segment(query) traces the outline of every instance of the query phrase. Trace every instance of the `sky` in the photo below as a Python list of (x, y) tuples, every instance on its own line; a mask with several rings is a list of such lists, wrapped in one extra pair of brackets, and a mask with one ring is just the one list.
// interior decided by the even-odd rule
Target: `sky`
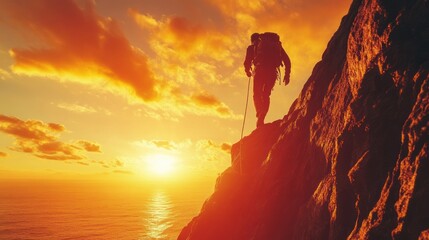
[[(291, 83), (287, 86), (276, 84), (271, 96), (271, 106), (265, 122), (281, 119), (298, 96), (314, 65), (320, 60), (329, 40), (338, 27), (342, 17), (346, 14), (351, 1), (337, 0), (285, 0), (281, 1), (215, 0), (122, 0), (75, 0), (0, 0), (0, 175), (4, 178), (78, 178), (91, 177), (132, 178), (150, 180), (167, 178), (176, 180), (194, 177), (214, 177), (230, 165), (230, 149), (240, 138), (246, 99), (248, 79), (244, 72), (243, 63), (250, 36), (253, 32), (277, 32), (292, 62)], [(251, 93), (244, 135), (250, 134), (257, 126)]]

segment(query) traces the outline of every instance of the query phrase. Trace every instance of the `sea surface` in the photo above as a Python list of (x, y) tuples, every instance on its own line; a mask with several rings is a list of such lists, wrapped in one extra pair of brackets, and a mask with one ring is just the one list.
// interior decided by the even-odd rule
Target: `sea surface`
[(43, 240), (69, 240), (73, 239), (98, 240), (122, 240), (176, 239), (182, 229), (200, 210), (203, 203), (213, 191), (211, 184), (201, 185), (188, 184), (171, 186), (163, 186), (143, 184), (78, 182), (72, 181), (65, 182), (45, 181), (27, 181), (0, 181), (0, 240), (7, 240)]

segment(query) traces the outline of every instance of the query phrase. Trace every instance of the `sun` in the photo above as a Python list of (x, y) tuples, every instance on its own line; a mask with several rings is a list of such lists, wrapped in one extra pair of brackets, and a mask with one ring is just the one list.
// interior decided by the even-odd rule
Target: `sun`
[(176, 164), (177, 160), (174, 156), (165, 154), (151, 154), (153, 155), (148, 155), (146, 158), (146, 162), (148, 170), (151, 173), (158, 176), (168, 176), (172, 174), (176, 169)]

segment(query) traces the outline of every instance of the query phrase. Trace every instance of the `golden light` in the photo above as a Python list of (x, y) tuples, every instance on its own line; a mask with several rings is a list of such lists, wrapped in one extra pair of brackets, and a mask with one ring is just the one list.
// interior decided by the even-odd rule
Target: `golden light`
[(147, 167), (149, 172), (158, 176), (167, 176), (173, 173), (176, 169), (176, 163), (177, 161), (175, 157), (171, 155), (163, 154), (154, 154), (152, 155), (148, 155), (146, 158)]

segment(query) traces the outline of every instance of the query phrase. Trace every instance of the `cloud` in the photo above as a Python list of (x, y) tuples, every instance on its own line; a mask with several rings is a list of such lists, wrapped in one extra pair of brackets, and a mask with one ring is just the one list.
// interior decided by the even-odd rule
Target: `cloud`
[(228, 154), (232, 153), (231, 152), (232, 145), (228, 143), (223, 143), (219, 144), (212, 142), (214, 141), (208, 140), (207, 143), (207, 145), (213, 148), (215, 148), (223, 151)]
[(118, 159), (114, 159), (116, 160), (90, 160), (89, 162), (93, 164), (97, 164), (104, 168), (112, 168), (112, 169), (116, 168), (116, 169), (124, 167), (124, 162)]
[(227, 153), (229, 153), (230, 155), (231, 151), (232, 145), (227, 143), (222, 143), (220, 146), (221, 149)]
[(203, 37), (206, 33), (206, 31), (203, 27), (196, 24), (194, 25), (189, 21), (185, 18), (179, 17), (171, 17), (173, 18), (168, 18), (164, 28), (161, 33), (163, 37), (166, 44), (170, 45), (174, 44), (178, 49), (186, 51), (197, 50), (199, 43), (198, 41), (203, 39)]
[(130, 175), (135, 174), (131, 171), (127, 170), (114, 170), (113, 173), (121, 174), (125, 174)]
[[(198, 56), (203, 56), (210, 59), (226, 61), (231, 58), (230, 46), (232, 45), (232, 40), (226, 36), (229, 32), (227, 27), (218, 28), (214, 22), (203, 19), (195, 21), (191, 13), (186, 17), (174, 15), (160, 19), (156, 19), (148, 14), (141, 13), (134, 9), (130, 9), (129, 14), (142, 29), (150, 32), (152, 40), (152, 48), (158, 50), (157, 53), (163, 55), (168, 55), (176, 60), (184, 61), (194, 59)], [(171, 55), (172, 52), (179, 53), (179, 55)]]
[(93, 86), (102, 87), (107, 83), (111, 90), (124, 89), (129, 90), (144, 101), (151, 101), (156, 99), (158, 95), (158, 85), (148, 65), (146, 56), (140, 51), (131, 45), (115, 21), (110, 18), (101, 17), (96, 13), (93, 1), (85, 1), (82, 7), (72, 0), (56, 1), (45, 0), (33, 2), (19, 0), (1, 1), (0, 6), (3, 15), (8, 16), (8, 20), (37, 35), (45, 46), (41, 47), (21, 48), (10, 49), (10, 54), (15, 61), (12, 70), (16, 73), (34, 76), (47, 76), (74, 81)]
[(3, 152), (0, 151), (0, 157), (6, 157), (7, 155), (7, 153)]
[(7, 71), (1, 68), (0, 69), (0, 79), (2, 80), (6, 80), (4, 79), (10, 78), (11, 74)]
[(252, 13), (258, 12), (262, 10), (268, 6), (273, 5), (276, 3), (280, 5), (278, 1), (274, 2), (269, 1), (253, 0), (255, 1), (237, 0), (227, 0), (221, 1), (209, 0), (208, 2), (212, 4), (223, 12), (224, 14), (229, 15), (233, 15), (238, 12), (240, 12), (244, 10), (247, 12)]
[(155, 146), (159, 148), (163, 148), (167, 150), (172, 150), (176, 147), (174, 145), (171, 141), (163, 140), (155, 140), (151, 142), (155, 145)]
[(225, 104), (218, 100), (215, 96), (205, 93), (202, 93), (194, 95), (191, 98), (196, 105), (201, 106), (202, 106), (208, 109), (212, 109), (222, 116), (229, 116), (233, 115), (231, 111)]
[(114, 163), (114, 164), (116, 167), (120, 167), (124, 166), (124, 163), (122, 161), (118, 160), (117, 159)]
[[(160, 19), (156, 19), (152, 15), (138, 12), (137, 10), (130, 9), (129, 14), (140, 27), (145, 31), (149, 32), (149, 41), (151, 50), (156, 53), (156, 61), (150, 61), (151, 65), (159, 77), (167, 80), (174, 79), (175, 81), (169, 83), (169, 92), (165, 94), (164, 99), (170, 99), (169, 103), (159, 105), (174, 105), (178, 114), (185, 112), (192, 113), (198, 115), (205, 115), (236, 119), (241, 117), (234, 114), (230, 107), (213, 94), (206, 92), (207, 84), (213, 85), (228, 85), (227, 79), (218, 73), (218, 69), (223, 68), (223, 66), (231, 66), (233, 58), (231, 55), (232, 51), (236, 46), (231, 38), (227, 37), (230, 34), (226, 27), (218, 28), (216, 22), (210, 20), (194, 21), (193, 18), (196, 13), (190, 13), (188, 17), (176, 16), (165, 16)], [(204, 3), (195, 2), (199, 9), (204, 7)], [(186, 6), (192, 9), (194, 6)]]
[(63, 125), (56, 123), (46, 123), (36, 120), (22, 120), (15, 117), (0, 115), (0, 131), (14, 137), (15, 141), (11, 149), (15, 151), (32, 154), (32, 155), (42, 159), (63, 161), (68, 160), (79, 160), (86, 159), (82, 152), (84, 151), (91, 152), (100, 152), (100, 146), (97, 144), (82, 140), (77, 142), (76, 144), (63, 142), (59, 140), (59, 135), (66, 130)]
[(242, 116), (236, 114), (224, 103), (215, 96), (211, 94), (204, 91), (197, 91), (190, 93), (184, 93), (179, 89), (174, 90), (176, 91), (172, 91), (170, 99), (171, 103), (167, 104), (162, 104), (158, 107), (164, 106), (164, 110), (168, 106), (175, 106), (172, 108), (168, 108), (171, 113), (178, 115), (180, 115), (184, 112), (193, 113), (191, 114), (199, 115), (214, 116), (222, 118), (237, 119), (241, 119)]
[(136, 23), (142, 28), (145, 29), (152, 30), (158, 27), (159, 26), (159, 22), (152, 16), (149, 14), (141, 14), (137, 11), (133, 9), (129, 9), (128, 12), (133, 18)]
[(65, 128), (63, 125), (55, 123), (48, 123), (49, 129), (54, 131), (57, 132), (62, 132), (66, 129)]
[(0, 115), (0, 130), (6, 133), (14, 136), (20, 139), (25, 139), (41, 141), (45, 140), (48, 141), (54, 141), (56, 138), (55, 134), (64, 130), (63, 126), (54, 123), (46, 124), (40, 121), (34, 120), (23, 121), (15, 117), (6, 116), (4, 115)]
[(215, 22), (212, 18), (205, 16), (199, 16), (202, 8), (209, 12), (212, 11), (201, 1), (193, 1), (193, 6), (186, 6), (187, 9), (199, 8), (195, 11), (187, 12), (185, 16), (174, 15), (166, 16), (156, 19), (149, 14), (141, 13), (136, 10), (130, 9), (129, 14), (141, 29), (149, 33), (148, 40), (151, 49), (156, 55), (156, 61), (150, 61), (151, 65), (159, 77), (167, 80), (174, 79), (173, 87), (177, 87), (183, 90), (189, 88), (195, 92), (208, 89), (206, 84), (227, 85), (228, 81), (224, 76), (228, 76), (230, 71), (226, 68), (231, 68), (235, 57), (231, 54), (238, 48), (234, 41), (230, 36), (234, 34), (227, 25), (219, 26), (219, 23), (223, 21), (218, 18)]
[(82, 141), (78, 141), (77, 145), (81, 146), (83, 149), (89, 152), (101, 152), (100, 147), (98, 144), (92, 143), (87, 141), (81, 140)]
[(174, 141), (164, 140), (149, 140), (151, 141), (141, 140), (143, 141), (139, 141), (135, 142), (135, 144), (149, 149), (159, 149), (168, 150), (172, 151), (177, 149), (176, 143), (172, 142)]
[(98, 111), (92, 107), (83, 105), (75, 104), (64, 103), (60, 103), (56, 105), (58, 106), (56, 107), (63, 109), (73, 112), (80, 113), (95, 113)]
[(56, 154), (58, 153), (66, 155), (73, 155), (73, 153), (77, 148), (78, 147), (58, 141), (51, 141), (47, 142), (38, 144), (37, 149), (38, 152), (49, 155), (52, 154)]
[(88, 114), (97, 113), (102, 113), (109, 116), (112, 115), (112, 112), (104, 108), (100, 107), (95, 108), (91, 106), (85, 104), (69, 103), (62, 102), (58, 103), (50, 103), (61, 109), (76, 113)]
[[(0, 13), (5, 16), (5, 20), (19, 30), (29, 32), (38, 37), (32, 40), (37, 43), (30, 47), (12, 48), (9, 52), (15, 62), (12, 68), (13, 73), (35, 76), (49, 77), (63, 81), (72, 81), (123, 95), (133, 103), (141, 103), (158, 112), (174, 109), (174, 113), (180, 117), (184, 112), (199, 115), (207, 115), (222, 117), (234, 117), (230, 108), (225, 104), (213, 112), (211, 105), (196, 105), (188, 96), (203, 89), (196, 79), (202, 79), (214, 83), (222, 82), (216, 75), (212, 64), (196, 61), (184, 61), (185, 55), (197, 52), (205, 56), (208, 50), (212, 51), (211, 58), (228, 60), (229, 50), (225, 47), (228, 43), (207, 24), (201, 25), (178, 16), (159, 21), (147, 14), (142, 14), (130, 9), (130, 14), (141, 27), (156, 32), (163, 42), (152, 42), (157, 56), (151, 59), (141, 50), (130, 43), (116, 21), (108, 17), (102, 17), (96, 13), (95, 2), (90, 0), (80, 2), (69, 0), (60, 1), (42, 0), (35, 2), (16, 0), (16, 1), (0, 1)], [(90, 113), (97, 110), (88, 106), (73, 104), (59, 104), (58, 107), (71, 111), (83, 113)], [(168, 58), (178, 60), (175, 64), (164, 62)], [(177, 97), (175, 89), (179, 88), (184, 96)], [(176, 48), (180, 53), (174, 52)], [(215, 49), (225, 49), (220, 51)]]

